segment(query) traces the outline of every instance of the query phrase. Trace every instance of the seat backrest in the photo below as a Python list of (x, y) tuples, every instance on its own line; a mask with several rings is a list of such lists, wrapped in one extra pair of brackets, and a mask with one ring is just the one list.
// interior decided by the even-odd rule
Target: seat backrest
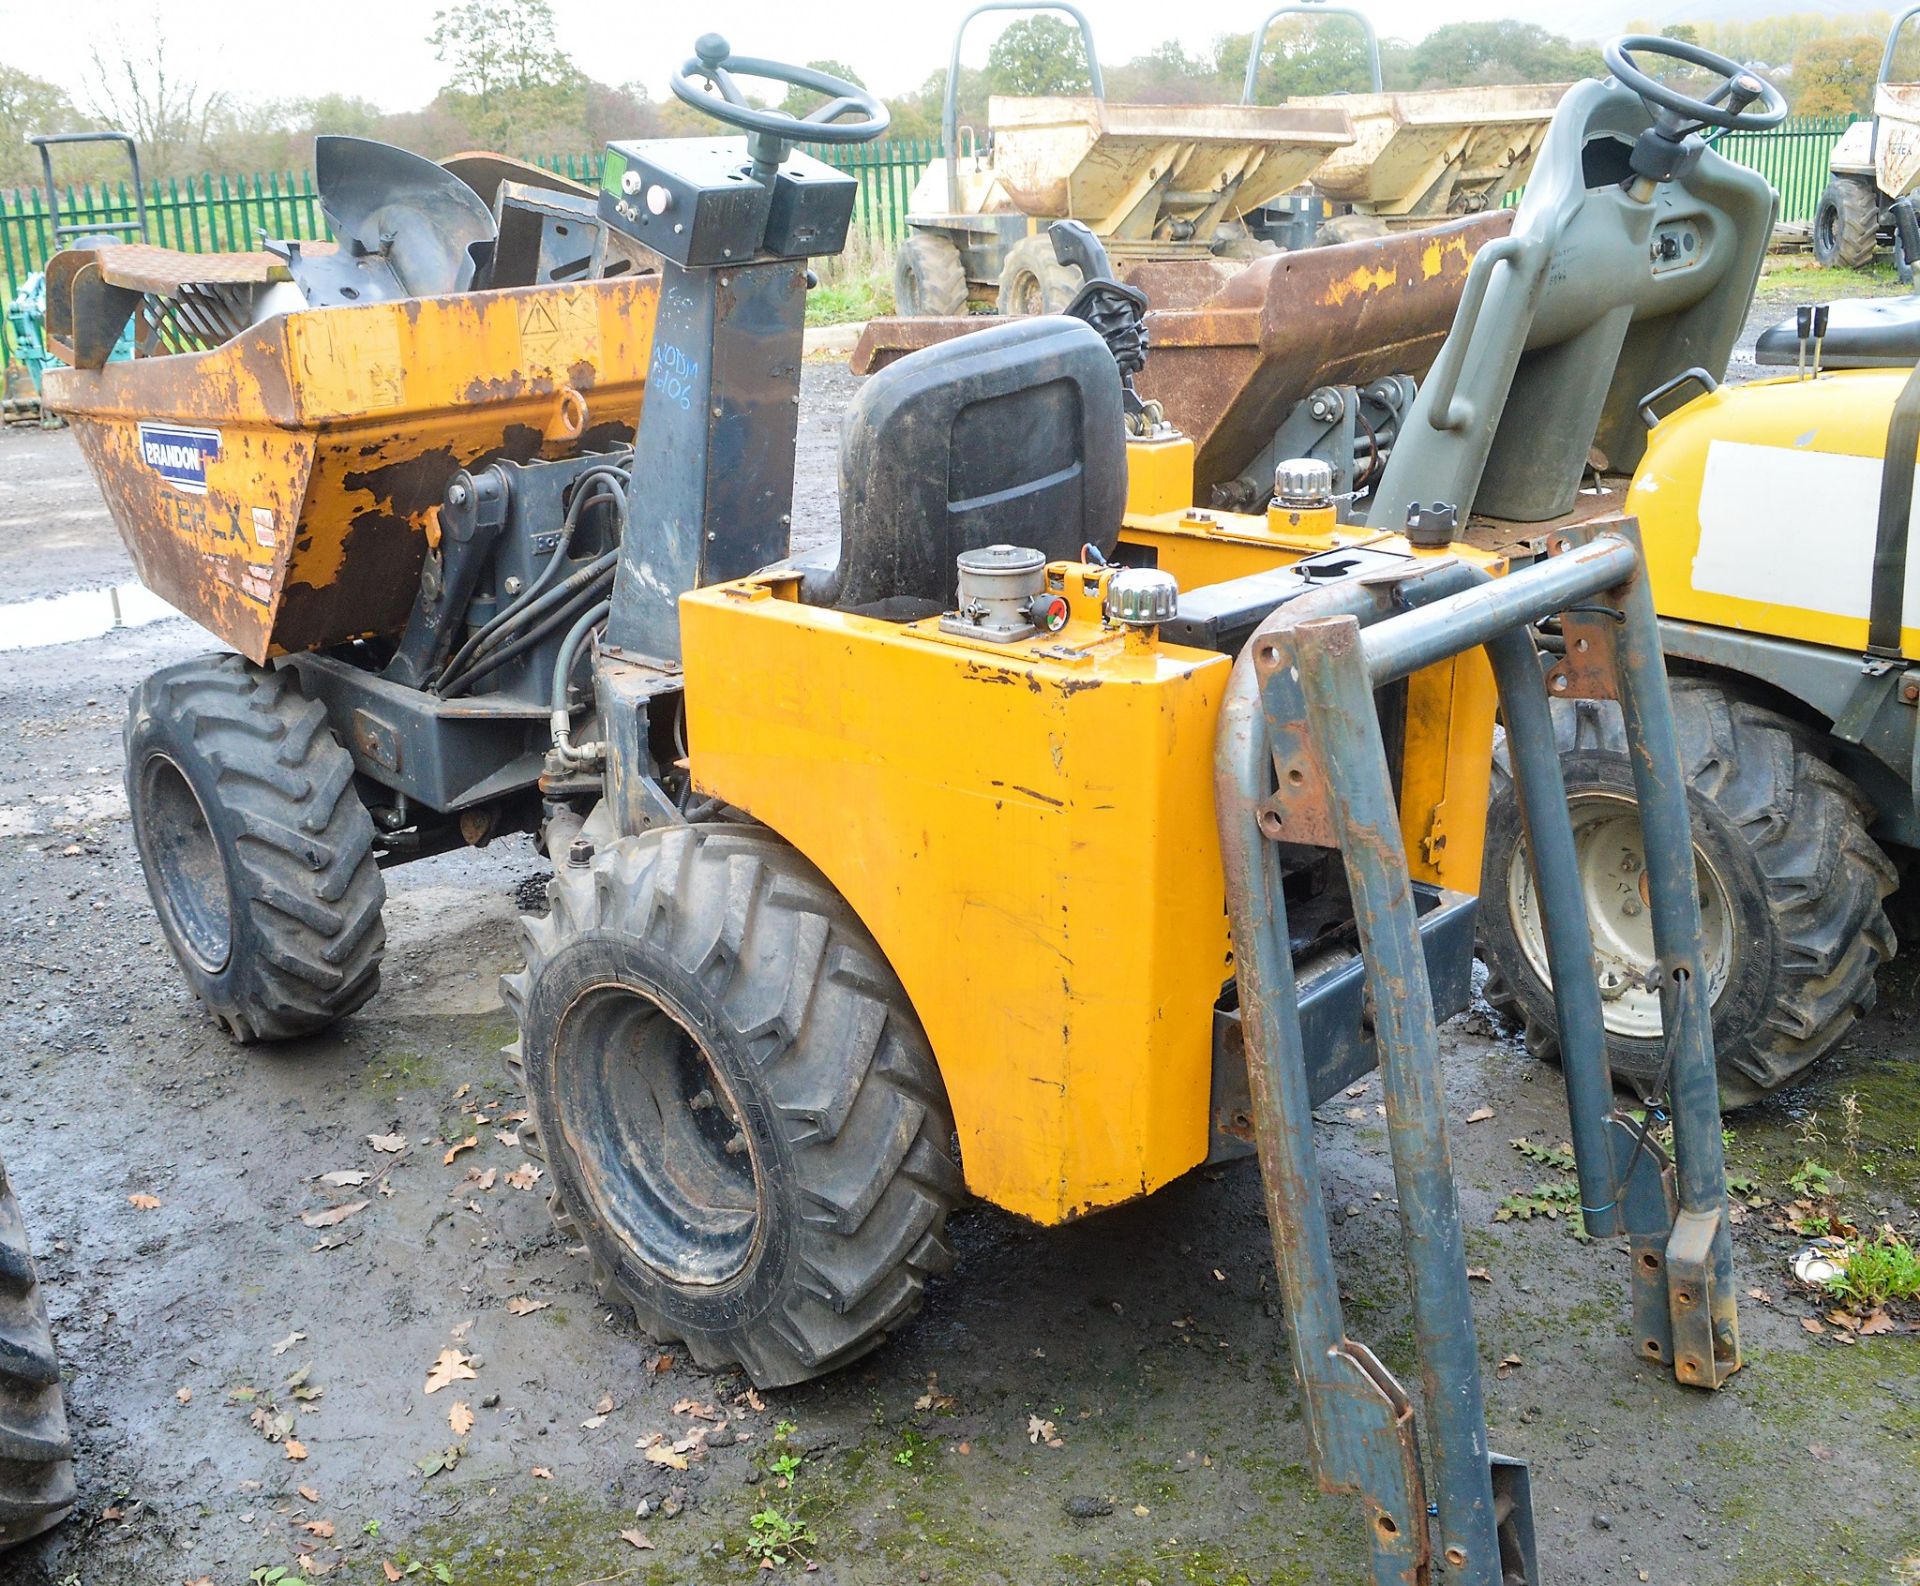
[(1126, 493), (1126, 446), (1119, 371), (1103, 339), (1084, 322), (1058, 315), (1007, 320), (912, 354), (870, 378), (843, 423), (840, 469), (841, 541), (838, 565), (828, 577), (805, 584), (806, 600), (851, 609), (917, 602), (950, 603), (955, 594), (955, 558), (962, 552), (1002, 542), (1037, 548), (1050, 560), (1076, 560), (1087, 542), (1110, 552), (1119, 531)]

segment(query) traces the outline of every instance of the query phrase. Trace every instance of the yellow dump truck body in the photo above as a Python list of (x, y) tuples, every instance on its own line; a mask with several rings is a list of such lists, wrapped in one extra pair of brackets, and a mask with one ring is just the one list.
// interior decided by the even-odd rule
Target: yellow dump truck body
[(269, 318), (214, 349), (47, 373), (46, 403), (70, 421), (144, 584), (253, 661), (398, 632), (408, 618), (439, 500), (456, 470), (504, 458), (521, 461), (607, 447), (630, 438), (641, 406), (658, 294), (658, 277), (631, 275), (596, 281), (302, 311)]

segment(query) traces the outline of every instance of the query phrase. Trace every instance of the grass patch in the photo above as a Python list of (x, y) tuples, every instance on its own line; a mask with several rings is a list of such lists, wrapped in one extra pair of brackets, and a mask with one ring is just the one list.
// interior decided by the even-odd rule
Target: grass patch
[(847, 247), (840, 255), (813, 261), (820, 282), (807, 296), (806, 324), (814, 327), (861, 321), (894, 313), (892, 247), (864, 233), (856, 232), (849, 239)]
[(1920, 1299), (1920, 1254), (1888, 1227), (1872, 1240), (1862, 1240), (1853, 1247), (1842, 1271), (1825, 1285), (1829, 1293), (1857, 1308), (1869, 1311), (1891, 1300)]

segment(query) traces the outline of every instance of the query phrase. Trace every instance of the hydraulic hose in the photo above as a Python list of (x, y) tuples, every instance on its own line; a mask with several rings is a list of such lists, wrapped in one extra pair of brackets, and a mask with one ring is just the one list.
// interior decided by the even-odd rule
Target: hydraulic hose
[(579, 650), (593, 630), (607, 619), (611, 608), (610, 600), (600, 602), (585, 612), (568, 632), (561, 644), (554, 671), (550, 723), (553, 747), (557, 757), (570, 766), (597, 761), (604, 756), (604, 744), (596, 741), (573, 745), (570, 738), (571, 724), (568, 700), (568, 690)]
[(475, 683), (499, 667), (523, 654), (558, 629), (574, 620), (581, 612), (610, 595), (614, 569), (608, 568), (604, 575), (522, 635), (478, 660), (461, 676), (443, 685), (440, 691), (443, 698), (453, 698), (469, 692)]

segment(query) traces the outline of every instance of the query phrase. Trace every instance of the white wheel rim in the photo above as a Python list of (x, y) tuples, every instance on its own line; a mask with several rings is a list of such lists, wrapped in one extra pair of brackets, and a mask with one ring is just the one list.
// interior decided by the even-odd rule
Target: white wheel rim
[[(1645, 863), (1636, 808), (1631, 798), (1590, 792), (1569, 799), (1577, 866), (1590, 926), (1605, 1029), (1610, 1036), (1643, 1041), (1658, 1039), (1663, 1032), (1658, 993), (1647, 984), (1654, 957)], [(1725, 881), (1695, 846), (1705, 965), (1710, 1004), (1717, 1002), (1730, 974), (1733, 950), (1731, 901)], [(1538, 895), (1524, 847), (1517, 847), (1508, 873), (1507, 900), (1517, 940), (1530, 967), (1544, 985), (1552, 982)]]

